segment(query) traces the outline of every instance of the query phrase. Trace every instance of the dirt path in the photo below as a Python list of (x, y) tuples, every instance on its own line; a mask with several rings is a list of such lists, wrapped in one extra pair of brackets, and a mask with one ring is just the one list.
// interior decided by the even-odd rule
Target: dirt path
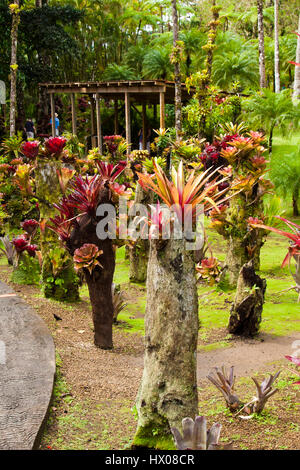
[(197, 372), (198, 378), (198, 382), (201, 384), (212, 369), (224, 365), (228, 367), (234, 365), (236, 376), (242, 376), (249, 375), (251, 372), (263, 370), (266, 366), (275, 361), (283, 359), (285, 355), (294, 355), (296, 350), (294, 341), (299, 341), (298, 346), (298, 351), (300, 348), (300, 334), (299, 332), (289, 336), (274, 336), (266, 334), (261, 334), (258, 339), (233, 340), (232, 347), (215, 350), (208, 352), (202, 352), (198, 354), (198, 368)]

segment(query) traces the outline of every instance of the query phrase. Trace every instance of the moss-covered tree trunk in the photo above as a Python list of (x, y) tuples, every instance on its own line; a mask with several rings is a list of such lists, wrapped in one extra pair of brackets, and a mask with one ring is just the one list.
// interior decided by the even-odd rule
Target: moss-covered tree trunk
[(258, 234), (255, 241), (255, 248), (252, 253), (250, 245), (250, 250), (247, 249), (247, 244), (245, 241), (238, 238), (232, 237), (229, 238), (227, 246), (227, 252), (225, 264), (228, 275), (228, 280), (230, 287), (234, 288), (237, 284), (238, 279), (241, 267), (246, 263), (253, 259), (254, 263), (254, 267), (257, 272), (260, 268), (260, 251), (263, 244), (263, 238), (262, 234)]
[[(130, 270), (129, 277), (130, 275), (130, 281), (139, 283), (141, 282), (145, 282), (147, 275), (147, 269), (149, 253), (149, 243), (148, 239), (139, 239), (131, 245), (129, 250)], [(153, 200), (153, 193), (145, 192), (142, 188), (138, 182), (136, 188), (135, 200), (135, 204), (143, 204), (146, 208)]]
[(247, 253), (246, 252), (244, 243), (238, 238), (231, 236), (228, 241), (227, 248), (227, 252), (225, 264), (227, 268), (228, 278), (229, 284), (231, 287), (235, 287), (237, 283), (238, 278), (241, 267), (248, 261)]
[(259, 277), (255, 272), (252, 260), (244, 265), (240, 271), (235, 299), (231, 309), (228, 329), (230, 333), (242, 336), (248, 336), (252, 337), (258, 333), (262, 314), (264, 300), (264, 296), (266, 288), (266, 280)]
[(194, 417), (198, 411), (196, 368), (196, 359), (198, 328), (198, 303), (193, 252), (186, 252), (184, 245), (184, 240), (171, 240), (150, 240), (150, 251), (147, 278), (147, 301), (145, 321), (145, 343), (144, 370), (137, 401), (138, 425), (133, 447), (160, 448), (169, 448), (172, 443), (170, 431), (171, 426), (181, 427), (181, 420), (185, 417)]
[(238, 195), (230, 200), (229, 218), (232, 227), (230, 234), (227, 238), (227, 252), (225, 262), (225, 268), (224, 272), (228, 277), (228, 282), (231, 288), (235, 288), (237, 283), (240, 271), (243, 265), (251, 260), (254, 260), (254, 268), (257, 272), (260, 268), (260, 252), (264, 242), (264, 232), (261, 230), (250, 230), (247, 223), (248, 217), (256, 217), (262, 212), (261, 201), (256, 202), (257, 192), (257, 186), (254, 186), (250, 197), (246, 200), (243, 194)]
[(78, 277), (74, 270), (72, 259), (65, 248), (60, 245), (57, 235), (45, 226), (46, 222), (57, 214), (53, 204), (58, 202), (61, 198), (61, 191), (57, 174), (57, 170), (60, 166), (60, 162), (56, 160), (51, 160), (38, 158), (35, 172), (36, 192), (39, 202), (41, 229), (40, 241), (42, 256), (42, 269), (41, 276), (43, 287), (45, 297), (63, 301), (74, 301), (79, 300)]

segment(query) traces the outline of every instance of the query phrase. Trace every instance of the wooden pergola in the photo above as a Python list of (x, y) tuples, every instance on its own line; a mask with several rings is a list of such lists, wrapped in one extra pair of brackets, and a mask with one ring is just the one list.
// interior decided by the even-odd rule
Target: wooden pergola
[[(115, 112), (114, 117), (114, 133), (118, 135), (118, 100), (125, 101), (125, 119), (126, 141), (130, 144), (132, 143), (131, 134), (131, 106), (142, 105), (143, 148), (146, 149), (146, 110), (148, 104), (160, 106), (160, 128), (165, 128), (165, 104), (174, 104), (175, 90), (175, 83), (163, 80), (135, 80), (133, 81), (117, 81), (66, 83), (43, 83), (39, 84), (40, 87), (45, 88), (50, 95), (52, 126), (52, 135), (55, 136), (55, 111), (54, 96), (59, 93), (70, 94), (72, 118), (72, 133), (76, 135), (77, 131), (76, 116), (76, 95), (81, 94), (88, 95), (91, 103), (91, 127), (92, 135), (96, 135), (96, 139), (97, 145), (102, 153), (101, 105), (101, 99), (109, 100), (113, 100)], [(182, 86), (182, 103), (184, 104), (192, 97), (194, 90), (188, 91), (184, 83)]]

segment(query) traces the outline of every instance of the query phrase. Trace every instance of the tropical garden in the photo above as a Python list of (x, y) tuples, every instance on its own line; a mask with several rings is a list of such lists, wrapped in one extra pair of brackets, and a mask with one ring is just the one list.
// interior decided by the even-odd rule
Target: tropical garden
[[(7, 284), (44, 320), (54, 340), (56, 352), (56, 377), (48, 419), (38, 446), (44, 450), (254, 450), (299, 450), (300, 402), (300, 19), (299, 5), (286, 0), (172, 0), (168, 1), (112, 0), (0, 0), (1, 53), (0, 58), (0, 282)], [(72, 127), (72, 108), (67, 94), (55, 95), (54, 107), (60, 123), (58, 132), (53, 136), (50, 98), (40, 83), (119, 82), (161, 80), (174, 84), (174, 103), (165, 105), (165, 128), (161, 128), (156, 104), (147, 106), (146, 118), (150, 140), (148, 148), (138, 146), (142, 119), (141, 104), (131, 105), (131, 143), (125, 141), (124, 105), (109, 99), (102, 100), (103, 147), (90, 145), (92, 130), (89, 94), (76, 95), (77, 131)], [(190, 93), (190, 100), (183, 104), (181, 92), (184, 83)], [(26, 124), (30, 118), (33, 135), (28, 135)], [(118, 134), (114, 133), (116, 111), (118, 116)]]

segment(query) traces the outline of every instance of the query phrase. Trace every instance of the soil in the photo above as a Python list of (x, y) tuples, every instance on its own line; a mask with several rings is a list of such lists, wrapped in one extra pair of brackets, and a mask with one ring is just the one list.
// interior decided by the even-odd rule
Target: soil
[[(61, 379), (67, 384), (66, 389), (57, 391), (49, 422), (41, 444), (41, 449), (122, 449), (130, 445), (137, 424), (133, 409), (143, 369), (143, 337), (138, 334), (124, 331), (121, 324), (115, 326), (113, 335), (114, 349), (107, 351), (96, 348), (93, 343), (93, 328), (90, 305), (87, 298), (73, 305), (54, 302), (43, 298), (37, 286), (16, 285), (9, 282), (11, 267), (0, 266), (0, 279), (11, 285), (20, 297), (33, 307), (46, 322), (54, 338), (56, 349), (61, 361), (60, 371)], [(263, 334), (256, 339), (243, 340), (237, 339), (228, 339), (228, 347), (209, 351), (200, 350), (198, 357), (199, 413), (206, 416), (210, 424), (217, 421), (223, 425), (222, 438), (224, 442), (233, 441), (236, 449), (300, 449), (299, 437), (300, 423), (299, 414), (300, 388), (291, 384), (295, 378), (291, 373), (283, 372), (281, 389), (269, 402), (268, 410), (258, 419), (243, 420), (227, 412), (220, 394), (210, 383), (206, 377), (213, 367), (225, 365), (229, 366), (234, 365), (237, 381), (257, 372), (261, 378), (264, 372), (272, 373), (279, 369), (289, 369), (283, 355), (292, 354), (292, 342), (300, 339), (300, 333), (283, 337)], [(253, 398), (255, 387), (251, 380), (243, 379), (236, 389), (243, 399)], [(225, 338), (228, 333), (223, 329), (214, 329), (205, 340), (199, 339), (199, 348)], [(138, 293), (134, 287), (128, 295), (132, 298)]]

